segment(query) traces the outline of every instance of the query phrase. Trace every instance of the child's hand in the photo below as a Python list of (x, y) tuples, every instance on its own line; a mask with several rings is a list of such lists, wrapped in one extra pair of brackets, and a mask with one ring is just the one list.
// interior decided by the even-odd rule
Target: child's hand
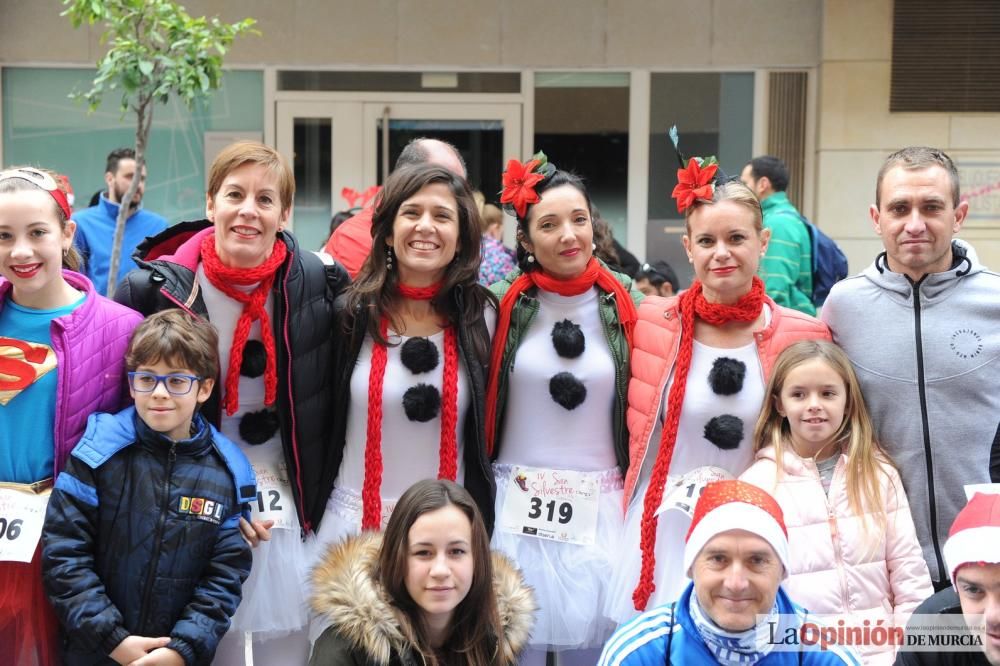
[(129, 664), (146, 656), (149, 651), (165, 647), (170, 641), (170, 637), (147, 637), (131, 635), (122, 640), (109, 656), (119, 664), (124, 665)]
[(259, 546), (260, 541), (269, 541), (271, 537), (270, 529), (274, 524), (273, 520), (262, 521), (254, 520), (252, 523), (241, 517), (239, 524), (241, 532), (248, 543), (253, 547)]
[(161, 647), (150, 652), (144, 656), (133, 662), (130, 666), (185, 666), (184, 660), (179, 653), (171, 649), (165, 647)]

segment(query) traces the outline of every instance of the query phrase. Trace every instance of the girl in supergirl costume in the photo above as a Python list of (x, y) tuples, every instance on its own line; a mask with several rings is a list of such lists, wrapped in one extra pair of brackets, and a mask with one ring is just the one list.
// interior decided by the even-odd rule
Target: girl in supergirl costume
[(629, 277), (612, 272), (593, 255), (595, 247), (594, 210), (580, 178), (558, 170), (540, 153), (524, 165), (513, 159), (507, 164), (501, 201), (517, 219), (519, 269), (491, 288), (501, 300), (487, 392), (488, 443), (497, 483), (497, 524), (493, 538), (493, 547), (513, 557), (535, 591), (540, 609), (531, 642), (532, 650), (521, 663), (542, 663), (547, 650), (560, 651), (561, 663), (593, 664), (614, 626), (602, 613), (610, 571), (615, 565), (621, 536), (623, 475), (628, 466), (625, 412), (630, 349), (640, 293), (631, 291)]
[(79, 260), (72, 245), (75, 227), (67, 200), (49, 171), (25, 167), (0, 171), (0, 443), (0, 495), (6, 508), (3, 537), (8, 545), (34, 537), (37, 541), (23, 552), (24, 559), (0, 561), (0, 647), (7, 663), (52, 666), (61, 662), (58, 650), (58, 623), (42, 587), (40, 528), (53, 481), (84, 432), (88, 416), (95, 411), (118, 411), (128, 399), (125, 389), (125, 353), (130, 335), (141, 319), (139, 314), (97, 294), (88, 278), (76, 272)]

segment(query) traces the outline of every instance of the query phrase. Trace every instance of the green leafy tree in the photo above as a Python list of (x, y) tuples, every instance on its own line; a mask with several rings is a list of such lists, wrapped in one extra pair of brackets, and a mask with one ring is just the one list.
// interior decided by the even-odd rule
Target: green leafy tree
[[(253, 28), (255, 21), (249, 18), (232, 24), (221, 23), (217, 18), (192, 18), (183, 7), (171, 0), (63, 0), (67, 8), (62, 14), (71, 18), (73, 26), (99, 23), (105, 26), (100, 42), (107, 45), (107, 51), (97, 63), (97, 73), (88, 92), (73, 93), (73, 97), (87, 101), (91, 112), (97, 109), (106, 93), (120, 92), (122, 114), (134, 113), (136, 122), (135, 146), (136, 174), (143, 173), (146, 161), (145, 155), (156, 103), (167, 103), (171, 95), (176, 95), (190, 107), (220, 86), (223, 58), (236, 36), (246, 33), (258, 34)], [(115, 229), (109, 272), (108, 295), (113, 295), (117, 280), (125, 223), (140, 181), (136, 177), (122, 198)]]

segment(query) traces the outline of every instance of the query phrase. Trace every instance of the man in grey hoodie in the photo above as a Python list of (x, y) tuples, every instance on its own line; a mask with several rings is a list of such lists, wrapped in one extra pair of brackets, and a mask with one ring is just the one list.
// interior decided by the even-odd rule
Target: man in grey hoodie
[(969, 246), (953, 239), (968, 214), (968, 202), (960, 200), (958, 171), (944, 151), (925, 147), (907, 147), (889, 156), (878, 174), (875, 203), (869, 210), (875, 229), (885, 248), (861, 274), (843, 280), (832, 289), (820, 315), (855, 365), (876, 429), (879, 442), (898, 465), (909, 500), (920, 544), (937, 590), (947, 586), (950, 579), (941, 553), (950, 525), (965, 503), (964, 484), (1000, 482), (1000, 275), (981, 266)]

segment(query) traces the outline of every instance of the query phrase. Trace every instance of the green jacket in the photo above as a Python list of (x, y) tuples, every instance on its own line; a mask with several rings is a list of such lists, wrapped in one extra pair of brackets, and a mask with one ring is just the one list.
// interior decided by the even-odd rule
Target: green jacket
[(762, 201), (763, 225), (772, 232), (767, 251), (760, 265), (759, 273), (765, 285), (766, 293), (779, 305), (791, 308), (815, 316), (817, 310), (810, 299), (813, 291), (811, 241), (808, 230), (801, 220), (798, 212), (788, 199), (786, 192), (776, 192)]
[[(629, 372), (630, 353), (615, 303), (615, 293), (601, 293), (599, 297), (599, 314), (615, 365), (616, 398), (612, 415), (615, 435), (614, 448), (616, 460), (624, 475), (628, 468), (628, 448), (629, 440), (625, 418)], [(499, 372), (496, 411), (494, 460), (498, 455), (502, 438), (508, 382), (508, 378), (513, 368), (517, 349), (539, 310), (540, 304), (535, 295), (536, 289), (529, 289), (520, 295), (512, 313), (510, 325)], [(521, 273), (521, 269), (515, 269), (504, 279), (492, 285), (490, 289), (501, 299)], [(637, 307), (644, 295), (632, 288), (632, 279), (626, 275), (612, 271), (613, 276), (628, 289)], [(501, 343), (495, 339), (494, 345)]]

